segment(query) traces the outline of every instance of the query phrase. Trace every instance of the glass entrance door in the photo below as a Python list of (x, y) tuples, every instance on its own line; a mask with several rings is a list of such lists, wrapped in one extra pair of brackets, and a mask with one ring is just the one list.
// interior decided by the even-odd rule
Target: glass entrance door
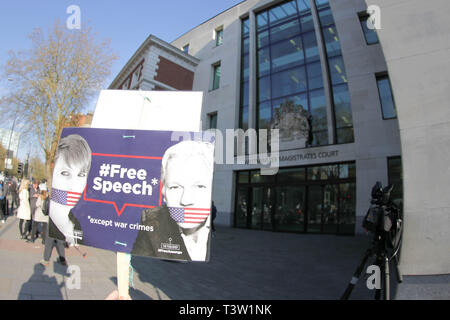
[(235, 215), (235, 226), (240, 227), (263, 230), (295, 232), (339, 234), (353, 234), (355, 226), (356, 186), (355, 182), (356, 176), (356, 167), (354, 162), (327, 165), (317, 165), (305, 167), (295, 167), (281, 168), (276, 176), (261, 176), (259, 170), (240, 171), (237, 175), (237, 181)]
[(248, 217), (248, 226), (252, 229), (274, 230), (275, 226), (274, 224), (275, 222), (274, 214), (275, 208), (275, 188), (271, 186), (251, 187), (251, 213)]
[(321, 232), (322, 222), (323, 198), (323, 186), (309, 186), (308, 189), (307, 217), (306, 232), (311, 233), (317, 233)]
[(275, 230), (275, 219), (274, 215), (275, 207), (275, 188), (273, 187), (264, 187), (263, 190), (264, 190), (263, 199), (263, 229), (266, 230)]
[(263, 198), (263, 187), (253, 187), (251, 193), (252, 197), (251, 198), (252, 203), (251, 210), (251, 214), (250, 218), (249, 225), (251, 229), (261, 229), (262, 225), (262, 221), (263, 203), (262, 204)]
[(308, 200), (307, 223), (306, 232), (311, 233), (337, 233), (337, 229), (339, 218), (339, 184), (328, 184), (326, 185), (317, 185), (308, 187)]
[(338, 215), (339, 203), (339, 185), (324, 185), (324, 195), (323, 212), (322, 210), (323, 216), (323, 228), (322, 233), (337, 233)]
[(237, 196), (235, 226), (237, 227), (248, 228), (249, 226), (248, 221), (250, 217), (249, 213), (248, 215), (249, 209), (249, 189), (251, 188), (245, 187), (238, 187)]
[(305, 217), (306, 211), (305, 200), (306, 186), (277, 186), (276, 191), (276, 206), (275, 216), (276, 230), (281, 231), (288, 231), (305, 232)]

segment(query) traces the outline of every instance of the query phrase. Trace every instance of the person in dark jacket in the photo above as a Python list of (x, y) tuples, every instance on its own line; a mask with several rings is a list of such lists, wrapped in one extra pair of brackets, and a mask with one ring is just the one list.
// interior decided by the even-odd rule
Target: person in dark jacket
[(14, 175), (10, 181), (8, 191), (11, 197), (9, 213), (11, 215), (15, 214), (14, 213), (14, 208), (16, 208), (17, 209), (19, 205), (18, 200), (19, 202), (18, 191), (18, 186), (17, 179)]
[(210, 227), (210, 211), (214, 155), (213, 146), (209, 143), (197, 141), (183, 141), (167, 149), (162, 160), (161, 174), (162, 192), (165, 203), (162, 207), (144, 210), (141, 216), (141, 225), (147, 227), (140, 230), (131, 252), (133, 254), (151, 256), (159, 258), (190, 261), (209, 261)]
[(65, 241), (54, 238), (49, 237), (49, 226), (48, 222), (49, 208), (49, 201), (48, 195), (46, 190), (42, 190), (37, 202), (37, 217), (44, 225), (43, 239), (44, 249), (43, 258), (40, 262), (42, 265), (47, 266), (49, 265), (49, 261), (54, 247), (56, 247), (57, 252), (59, 256), (57, 262), (65, 266), (67, 263), (65, 257)]
[(0, 220), (3, 222), (1, 223), (5, 223), (7, 214), (6, 207), (6, 197), (7, 191), (6, 184), (2, 181), (0, 181)]
[(212, 201), (211, 206), (211, 213), (212, 217), (211, 224), (211, 229), (214, 233), (216, 231), (215, 228), (214, 221), (216, 217), (217, 213), (217, 208), (215, 206), (214, 201)]
[[(52, 254), (53, 248), (56, 248), (58, 256), (57, 262), (66, 267), (67, 263), (65, 256), (65, 241), (54, 237), (49, 236), (51, 227), (50, 224), (51, 220), (49, 218), (49, 222), (45, 226), (46, 229), (44, 237), (44, 246), (43, 259), (39, 262), (44, 266), (48, 266)], [(58, 230), (55, 226), (54, 229)]]

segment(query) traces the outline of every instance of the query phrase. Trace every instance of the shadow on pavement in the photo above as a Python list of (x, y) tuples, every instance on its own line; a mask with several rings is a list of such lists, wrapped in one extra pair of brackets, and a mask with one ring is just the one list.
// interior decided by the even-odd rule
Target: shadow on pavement
[(44, 274), (45, 267), (38, 263), (34, 267), (34, 272), (31, 276), (28, 281), (23, 284), (19, 292), (17, 300), (28, 300), (32, 299), (47, 300), (63, 300), (63, 296), (61, 292), (61, 288), (65, 286), (64, 282), (59, 283), (55, 277), (50, 277)]
[[(211, 243), (211, 262), (176, 263), (147, 257), (133, 256), (131, 262), (140, 280), (157, 288), (169, 299), (180, 300), (199, 300), (203, 299), (222, 300), (248, 300), (336, 300), (340, 299), (370, 243), (370, 238), (364, 235), (350, 236), (295, 234), (217, 227), (217, 232)], [(350, 298), (352, 300), (373, 300), (375, 292), (367, 288), (366, 267)], [(391, 280), (391, 295), (395, 292), (394, 279)], [(393, 278), (394, 268), (391, 272)]]

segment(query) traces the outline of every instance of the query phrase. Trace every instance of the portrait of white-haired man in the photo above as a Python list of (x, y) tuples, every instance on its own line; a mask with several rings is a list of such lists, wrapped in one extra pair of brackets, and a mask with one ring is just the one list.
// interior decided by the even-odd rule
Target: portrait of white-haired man
[(151, 227), (146, 230), (140, 229), (132, 250), (131, 254), (150, 256), (166, 259), (193, 261), (209, 261), (209, 250), (211, 215), (211, 197), (214, 161), (214, 148), (211, 143), (199, 141), (182, 141), (166, 150), (162, 160), (161, 175), (162, 193), (165, 205), (157, 208), (143, 210), (140, 224)]
[(67, 241), (70, 244), (83, 244), (83, 237), (80, 223), (73, 214), (72, 210), (81, 198), (87, 183), (87, 179), (91, 164), (91, 150), (85, 139), (79, 135), (73, 134), (60, 139), (56, 153), (52, 179), (50, 204), (49, 213), (49, 236), (53, 238)]

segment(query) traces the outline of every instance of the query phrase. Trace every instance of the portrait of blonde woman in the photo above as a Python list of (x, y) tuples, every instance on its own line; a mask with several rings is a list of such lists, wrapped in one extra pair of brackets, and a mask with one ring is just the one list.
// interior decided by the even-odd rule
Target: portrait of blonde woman
[(49, 233), (50, 237), (66, 241), (70, 244), (83, 244), (83, 236), (80, 224), (74, 215), (72, 210), (81, 198), (87, 183), (87, 179), (91, 164), (91, 150), (85, 139), (79, 135), (73, 134), (61, 139), (59, 143), (55, 158), (55, 164), (53, 172), (49, 216)]

